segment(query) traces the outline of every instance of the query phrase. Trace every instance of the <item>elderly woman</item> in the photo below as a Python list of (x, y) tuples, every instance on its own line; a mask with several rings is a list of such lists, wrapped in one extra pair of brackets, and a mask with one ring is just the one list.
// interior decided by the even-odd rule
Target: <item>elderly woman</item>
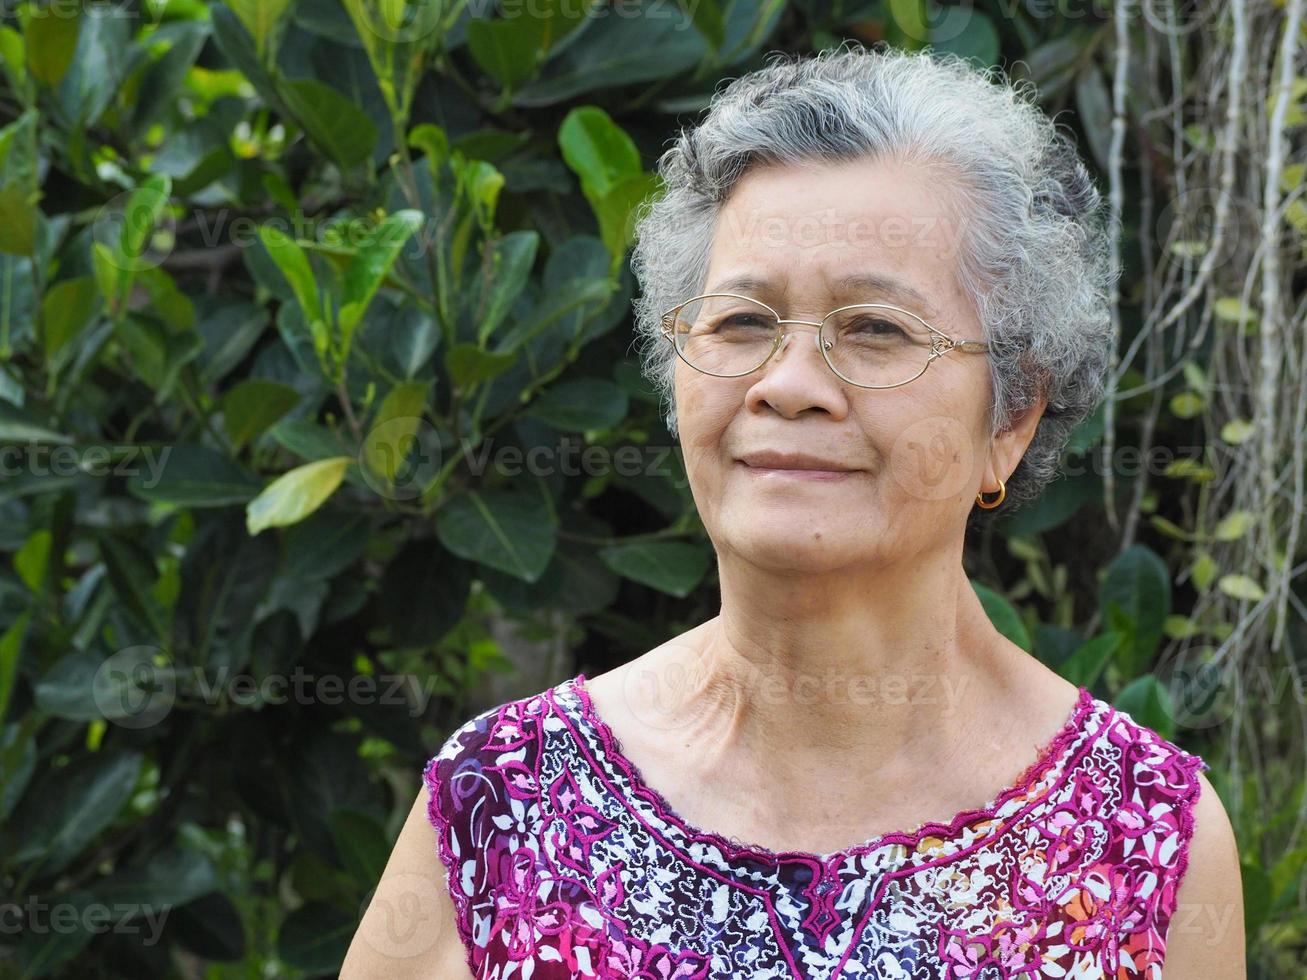
[(351, 949), (344, 977), (575, 978), (1110, 978), (1167, 980), (1232, 980), (1245, 976), (1239, 866), (1229, 819), (1202, 771), (1207, 764), (1041, 664), (994, 629), (963, 569), (964, 534), (974, 508), (1011, 507), (1040, 493), (1069, 434), (1101, 400), (1110, 343), (1106, 295), (1112, 280), (1101, 200), (1071, 144), (1025, 95), (954, 58), (851, 47), (796, 60), (782, 55), (718, 93), (703, 123), (678, 138), (659, 163), (668, 191), (641, 216), (636, 257), (647, 372), (668, 394), (694, 498), (720, 562), (721, 613), (619, 668), (492, 709), (457, 730), (434, 760)]

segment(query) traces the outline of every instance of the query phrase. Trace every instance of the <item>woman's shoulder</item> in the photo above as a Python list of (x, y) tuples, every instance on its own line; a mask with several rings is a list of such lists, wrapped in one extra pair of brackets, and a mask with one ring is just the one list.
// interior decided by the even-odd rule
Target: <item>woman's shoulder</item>
[(447, 871), (448, 889), (455, 905), (458, 930), (475, 973), (496, 912), (490, 896), (506, 875), (513, 879), (515, 872), (505, 866), (519, 859), (522, 848), (534, 849), (542, 817), (539, 804), (540, 765), (547, 731), (562, 724), (559, 705), (576, 679), (570, 679), (531, 696), (504, 702), (478, 712), (457, 727), (423, 768), (423, 782), (427, 790), (427, 817), (436, 834), (436, 848)]
[(1093, 697), (1091, 718), (1098, 726), (1095, 744), (1108, 750), (1119, 763), (1122, 776), (1130, 793), (1139, 796), (1161, 794), (1192, 806), (1197, 800), (1202, 784), (1200, 773), (1212, 768), (1199, 754), (1185, 748), (1159, 731), (1160, 726), (1154, 727), (1136, 719), (1128, 709)]
[(445, 804), (445, 818), (466, 808), (473, 798), (525, 797), (531, 791), (535, 765), (546, 729), (557, 722), (558, 706), (575, 682), (573, 677), (532, 695), (504, 702), (480, 711), (459, 725), (446, 739), (436, 754), (427, 761), (422, 776), (430, 792), (433, 823), (440, 815), (439, 806)]

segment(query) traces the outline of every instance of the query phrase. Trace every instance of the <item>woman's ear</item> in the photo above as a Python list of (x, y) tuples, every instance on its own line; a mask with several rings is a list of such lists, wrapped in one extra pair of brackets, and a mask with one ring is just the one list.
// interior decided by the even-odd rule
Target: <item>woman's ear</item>
[(1010, 426), (993, 437), (987, 465), (981, 490), (985, 492), (997, 491), (1000, 481), (1006, 482), (1015, 470), (1033, 437), (1047, 405), (1047, 397), (1041, 394), (1034, 403), (1014, 418)]

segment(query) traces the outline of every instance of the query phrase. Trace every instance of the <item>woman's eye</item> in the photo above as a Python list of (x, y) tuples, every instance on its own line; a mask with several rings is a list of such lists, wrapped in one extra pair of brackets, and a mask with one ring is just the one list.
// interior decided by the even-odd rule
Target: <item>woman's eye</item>
[(865, 333), (884, 336), (894, 334), (904, 335), (904, 331), (897, 325), (887, 320), (875, 318), (863, 318), (851, 325), (851, 329)]
[(744, 328), (771, 327), (772, 325), (762, 318), (749, 314), (740, 314), (727, 317), (719, 324), (719, 328)]

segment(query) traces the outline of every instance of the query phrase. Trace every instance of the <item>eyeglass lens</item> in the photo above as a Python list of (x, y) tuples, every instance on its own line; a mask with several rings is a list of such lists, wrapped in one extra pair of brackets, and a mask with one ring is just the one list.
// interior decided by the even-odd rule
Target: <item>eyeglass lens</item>
[[(926, 369), (932, 348), (932, 332), (912, 316), (888, 307), (868, 303), (830, 314), (822, 323), (821, 336), (826, 356), (837, 372), (852, 383), (868, 386), (893, 386), (913, 379)], [(681, 306), (674, 316), (673, 335), (680, 355), (699, 371), (720, 376), (739, 376), (758, 369), (772, 352), (782, 326), (772, 312), (760, 303), (732, 296), (715, 294), (695, 299)]]

